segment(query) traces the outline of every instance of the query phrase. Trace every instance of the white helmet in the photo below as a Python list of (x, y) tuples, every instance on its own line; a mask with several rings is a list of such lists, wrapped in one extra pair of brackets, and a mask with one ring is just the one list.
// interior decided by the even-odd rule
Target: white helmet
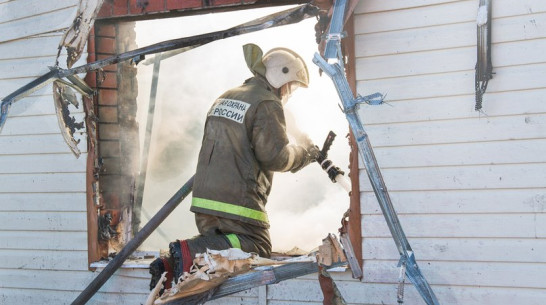
[(266, 68), (265, 76), (267, 80), (273, 87), (277, 89), (290, 82), (298, 82), (301, 87), (308, 87), (309, 81), (309, 76), (307, 68), (302, 58), (296, 53), (286, 48), (275, 48), (264, 54), (262, 61)]

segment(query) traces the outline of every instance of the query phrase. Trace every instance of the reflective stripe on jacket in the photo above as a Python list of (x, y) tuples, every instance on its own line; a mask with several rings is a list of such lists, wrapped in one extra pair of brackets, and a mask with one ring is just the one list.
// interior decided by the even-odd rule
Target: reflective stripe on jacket
[(272, 183), (273, 171), (290, 170), (302, 159), (302, 152), (288, 145), (283, 108), (280, 99), (266, 81), (259, 77), (253, 77), (237, 88), (228, 91), (216, 100), (208, 112), (194, 183), (191, 211), (237, 220), (267, 228), (269, 224), (265, 207)]

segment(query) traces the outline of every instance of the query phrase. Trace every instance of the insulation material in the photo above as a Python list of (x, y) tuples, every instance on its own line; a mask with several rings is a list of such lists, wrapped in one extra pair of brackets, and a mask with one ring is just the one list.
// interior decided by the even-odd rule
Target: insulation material
[[(238, 287), (243, 289), (227, 289), (231, 291), (225, 295), (254, 287), (273, 283), (318, 271), (318, 265), (324, 267), (334, 266), (338, 267), (344, 265), (347, 261), (342, 247), (335, 235), (329, 234), (323, 241), (317, 252), (288, 259), (282, 261), (263, 258), (253, 253), (248, 253), (236, 248), (224, 250), (208, 250), (204, 253), (197, 253), (190, 272), (186, 272), (180, 277), (177, 285), (170, 289), (166, 289), (161, 296), (157, 296), (164, 287), (162, 278), (148, 296), (148, 304), (201, 304), (207, 301), (219, 297), (215, 294), (222, 289), (222, 284), (231, 278), (244, 277), (251, 273), (255, 274), (266, 269), (270, 270), (264, 276), (256, 278), (251, 282), (251, 286), (244, 286), (242, 282), (236, 284), (232, 283), (228, 285), (233, 288)], [(326, 282), (326, 290), (323, 294), (330, 300), (343, 300), (338, 291), (332, 290), (335, 284), (324, 276), (320, 280)], [(312, 264), (316, 267), (305, 273), (298, 273), (303, 264)], [(279, 272), (271, 270), (271, 266), (279, 267), (280, 264), (285, 270)], [(322, 275), (327, 274), (325, 269)]]
[[(278, 265), (283, 263), (277, 261), (260, 257), (254, 253), (248, 253), (236, 248), (224, 250), (208, 250), (204, 253), (197, 253), (190, 271), (184, 273), (180, 278), (177, 285), (170, 289), (166, 289), (162, 296), (156, 299), (153, 304), (164, 304), (186, 297), (196, 295), (200, 295), (208, 291), (212, 294), (216, 288), (230, 277), (250, 271), (252, 267), (261, 266)], [(159, 291), (162, 285), (162, 281), (159, 282), (150, 295), (157, 295), (156, 290)]]
[(323, 244), (319, 248), (317, 255), (317, 261), (320, 265), (329, 266), (333, 265), (335, 263), (342, 262), (346, 262), (347, 260), (343, 251), (341, 245), (335, 235), (330, 234), (323, 240)]

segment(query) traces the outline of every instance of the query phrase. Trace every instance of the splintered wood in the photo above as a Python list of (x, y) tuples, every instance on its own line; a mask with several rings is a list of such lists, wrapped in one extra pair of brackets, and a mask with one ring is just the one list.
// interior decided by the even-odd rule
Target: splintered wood
[[(187, 272), (180, 276), (176, 285), (170, 289), (166, 289), (160, 297), (158, 294), (163, 287), (163, 276), (148, 297), (147, 305), (171, 304), (171, 302), (191, 297), (196, 304), (209, 299), (214, 294), (218, 287), (230, 278), (257, 271), (257, 267), (281, 265), (293, 263), (310, 263), (314, 264), (317, 263), (321, 266), (327, 266), (338, 265), (347, 261), (341, 246), (335, 235), (330, 234), (323, 240), (323, 244), (319, 248), (318, 252), (281, 261), (263, 258), (254, 253), (248, 253), (241, 250), (233, 248), (225, 250), (208, 250), (204, 253), (198, 253), (193, 261), (193, 264), (189, 273)], [(255, 284), (255, 286), (264, 285), (263, 281)], [(299, 267), (294, 264), (295, 270)]]
[(324, 240), (323, 238), (323, 244), (319, 248), (317, 255), (317, 263), (326, 266), (330, 266), (335, 263), (342, 262), (346, 262), (347, 260), (342, 248), (336, 236), (330, 233)]

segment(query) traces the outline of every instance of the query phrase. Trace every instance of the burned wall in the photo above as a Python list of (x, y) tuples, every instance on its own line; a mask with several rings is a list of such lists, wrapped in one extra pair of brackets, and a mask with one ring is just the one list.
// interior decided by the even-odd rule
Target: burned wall
[[(86, 79), (90, 85), (94, 87), (98, 94), (93, 108), (97, 125), (96, 143), (97, 151), (90, 169), (95, 174), (91, 178), (98, 187), (93, 187), (94, 197), (99, 198), (89, 213), (88, 221), (96, 223), (97, 228), (95, 241), (98, 245), (98, 249), (89, 254), (96, 259), (108, 257), (108, 252), (118, 252), (130, 238), (131, 234), (130, 226), (133, 200), (134, 181), (138, 170), (138, 126), (135, 120), (137, 88), (136, 75), (136, 69), (131, 62), (124, 62), (108, 66), (101, 70), (89, 73)], [(89, 61), (103, 59), (135, 48), (134, 22), (119, 23), (97, 22), (89, 40)]]

